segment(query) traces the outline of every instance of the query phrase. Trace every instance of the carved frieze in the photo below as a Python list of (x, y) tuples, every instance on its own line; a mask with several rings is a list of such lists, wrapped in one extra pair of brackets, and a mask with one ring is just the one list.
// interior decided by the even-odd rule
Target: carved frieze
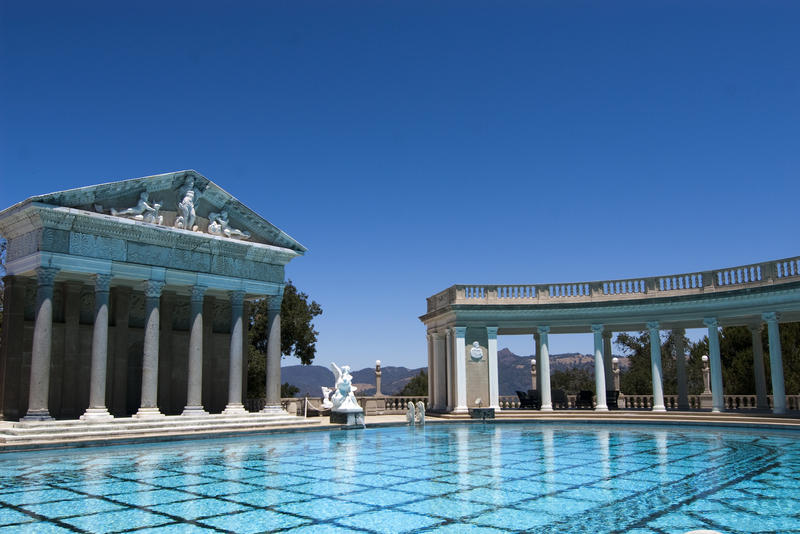
[(209, 273), (232, 277), (263, 281), (279, 281), (283, 280), (283, 267), (278, 265), (259, 263), (243, 259), (221, 256), (213, 256)]
[(122, 261), (126, 261), (126, 245), (125, 240), (80, 233), (72, 233), (69, 237), (69, 253), (74, 255)]
[(206, 253), (189, 250), (181, 248), (170, 248), (133, 242), (129, 242), (127, 246), (127, 261), (134, 263), (138, 263), (178, 269), (192, 271), (208, 272), (210, 264), (210, 255)]
[(25, 257), (38, 251), (41, 240), (42, 229), (37, 229), (24, 234), (16, 238), (9, 240), (7, 251), (7, 261), (13, 261), (17, 259)]

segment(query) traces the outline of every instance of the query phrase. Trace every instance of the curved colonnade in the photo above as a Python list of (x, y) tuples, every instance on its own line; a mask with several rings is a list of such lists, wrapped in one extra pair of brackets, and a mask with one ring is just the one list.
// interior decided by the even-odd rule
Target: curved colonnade
[[(607, 411), (606, 386), (611, 383), (611, 338), (613, 332), (648, 330), (650, 336), (653, 389), (653, 412), (667, 411), (664, 404), (660, 331), (671, 330), (676, 336), (678, 354), (686, 354), (681, 342), (686, 328), (706, 328), (708, 332), (713, 412), (724, 411), (723, 384), (718, 330), (719, 326), (748, 326), (753, 335), (754, 369), (759, 409), (768, 407), (761, 332), (765, 322), (767, 327), (774, 414), (786, 413), (786, 403), (779, 329), (779, 323), (800, 321), (800, 256), (778, 260), (708, 271), (642, 278), (571, 283), (517, 285), (455, 285), (427, 298), (427, 313), (419, 318), (427, 326), (428, 344), (429, 394), (432, 411), (463, 413), (472, 407), (489, 406), (498, 409), (497, 335), (528, 335), (534, 337), (542, 411), (552, 411), (549, 362), (549, 334), (593, 332), (594, 339), (596, 411)], [(689, 409), (685, 375), (685, 358), (678, 357), (678, 409)]]

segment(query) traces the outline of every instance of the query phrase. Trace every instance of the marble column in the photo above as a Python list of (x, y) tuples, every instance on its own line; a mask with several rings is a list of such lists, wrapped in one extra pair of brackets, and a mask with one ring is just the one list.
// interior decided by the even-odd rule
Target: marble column
[(536, 385), (535, 389), (541, 392), (542, 387), (541, 358), (541, 339), (540, 335), (538, 331), (533, 334), (534, 340), (534, 358), (536, 362)]
[(453, 411), (455, 413), (468, 413), (467, 400), (466, 367), (466, 341), (465, 339), (467, 327), (454, 327), (455, 335), (455, 350), (454, 350), (456, 377), (455, 386), (455, 399), (456, 405)]
[(767, 323), (769, 348), (770, 364), (773, 399), (773, 413), (778, 414), (784, 414), (786, 410), (785, 386), (783, 368), (780, 337), (778, 321), (779, 321), (779, 315), (773, 311), (762, 314), (763, 320)]
[(48, 404), (52, 341), (53, 290), (55, 277), (59, 271), (59, 268), (47, 267), (40, 267), (36, 269), (38, 285), (31, 362), (29, 398), (27, 414), (21, 419), (27, 421), (48, 420), (52, 419), (49, 412)]
[(765, 410), (769, 409), (767, 394), (766, 381), (764, 365), (762, 337), (761, 338), (762, 324), (759, 322), (748, 326), (751, 332), (753, 351), (753, 355), (754, 375), (757, 399), (757, 408), (761, 410)]
[(651, 353), (652, 386), (653, 390), (653, 404), (652, 411), (657, 412), (665, 412), (666, 410), (664, 403), (661, 352), (661, 344), (659, 326), (658, 321), (652, 321), (647, 323), (650, 337)]
[(195, 284), (192, 288), (190, 303), (190, 332), (187, 379), (187, 402), (182, 414), (186, 416), (199, 415), (208, 415), (203, 406), (202, 399), (203, 369), (203, 311), (204, 297), (207, 287)]
[(548, 412), (553, 411), (551, 395), (549, 356), (549, 345), (548, 334), (550, 330), (550, 326), (539, 326), (537, 330), (540, 338), (539, 353), (537, 360), (540, 370), (540, 388), (541, 410)]
[(612, 361), (613, 357), (612, 350), (612, 332), (606, 329), (602, 332), (603, 344), (603, 359), (605, 374), (605, 379), (606, 389), (608, 390), (613, 388), (613, 376)]
[(608, 411), (606, 396), (606, 375), (603, 350), (603, 332), (604, 328), (602, 324), (595, 324), (591, 326), (594, 337), (595, 369), (596, 397), (596, 402), (595, 411), (602, 412)]
[(685, 329), (682, 328), (672, 329), (672, 334), (675, 350), (678, 398), (678, 409), (682, 411), (688, 411), (690, 408), (688, 398), (687, 373), (686, 365), (685, 342), (684, 344)]
[(437, 409), (435, 396), (436, 390), (435, 377), (436, 373), (434, 367), (435, 363), (437, 339), (441, 334), (434, 332), (432, 332), (427, 335), (428, 347), (428, 357), (427, 361), (428, 375), (428, 385), (429, 409)]
[(703, 323), (707, 326), (708, 332), (709, 354), (711, 377), (712, 405), (712, 412), (716, 413), (725, 411), (724, 402), (722, 372), (722, 368), (719, 339), (718, 322), (716, 318), (704, 318)]
[(447, 379), (446, 382), (446, 411), (452, 411), (455, 405), (454, 396), (454, 389), (455, 375), (453, 353), (453, 330), (448, 328), (445, 332), (445, 340), (446, 344), (445, 355)]
[(498, 366), (497, 343), (497, 337), (498, 327), (487, 327), (488, 345), (488, 375), (489, 395), (489, 407), (500, 410), (499, 399), (499, 385)]
[(266, 403), (262, 412), (267, 413), (283, 413), (281, 405), (280, 387), (281, 359), (281, 320), (280, 313), (283, 294), (269, 297), (268, 310), (268, 337), (266, 361)]
[(100, 274), (95, 276), (95, 309), (92, 342), (90, 381), (90, 393), (89, 406), (80, 419), (85, 420), (104, 420), (113, 418), (106, 406), (106, 389), (108, 358), (109, 297), (110, 291), (110, 283), (112, 278), (111, 274)]
[(445, 410), (447, 402), (447, 374), (448, 370), (447, 359), (447, 333), (441, 333), (439, 341), (439, 356), (434, 360), (435, 378), (436, 406), (438, 410)]
[(144, 282), (145, 304), (145, 326), (142, 368), (142, 385), (140, 407), (137, 413), (133, 417), (142, 418), (163, 416), (157, 405), (158, 379), (158, 371), (160, 316), (160, 297), (164, 285), (164, 281), (149, 280)]
[(242, 383), (243, 347), (242, 340), (244, 291), (230, 291), (231, 317), (229, 363), (228, 403), (222, 413), (228, 415), (247, 413), (244, 407), (242, 399)]
[(443, 384), (443, 365), (445, 346), (445, 335), (441, 333), (437, 332), (432, 334), (432, 364), (433, 374), (428, 376), (429, 386), (429, 400), (434, 409), (438, 410), (443, 408), (444, 395), (441, 387)]

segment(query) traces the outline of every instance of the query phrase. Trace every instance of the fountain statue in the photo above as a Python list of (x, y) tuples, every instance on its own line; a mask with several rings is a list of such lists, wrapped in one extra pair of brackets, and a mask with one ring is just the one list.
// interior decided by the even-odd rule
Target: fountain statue
[(415, 407), (413, 401), (408, 401), (407, 405), (407, 409), (406, 418), (409, 425), (413, 426), (415, 423)]
[(340, 369), (334, 362), (331, 366), (336, 379), (334, 391), (330, 398), (331, 406), (331, 413), (330, 420), (332, 424), (360, 425), (364, 426), (364, 414), (363, 410), (359, 405), (354, 395), (357, 388), (352, 385), (352, 376), (350, 373), (350, 367), (346, 365)]

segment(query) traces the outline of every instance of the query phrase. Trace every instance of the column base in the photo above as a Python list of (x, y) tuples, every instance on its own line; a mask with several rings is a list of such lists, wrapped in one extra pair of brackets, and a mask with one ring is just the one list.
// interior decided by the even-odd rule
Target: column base
[(457, 406), (457, 407), (453, 409), (452, 413), (457, 414), (467, 414), (469, 413), (469, 409), (465, 406)]
[(654, 412), (666, 412), (666, 410), (665, 406), (661, 405), (656, 405), (655, 407), (654, 405), (651, 411)]
[(158, 407), (141, 407), (136, 414), (132, 415), (133, 418), (141, 419), (152, 418), (156, 418), (165, 417), (163, 413), (161, 413)]
[(104, 406), (99, 408), (88, 408), (84, 414), (80, 416), (80, 420), (87, 421), (99, 421), (110, 420), (114, 418), (108, 411)]
[(540, 407), (540, 411), (543, 412), (552, 412), (554, 411), (552, 405), (552, 404), (548, 405), (543, 405)]
[(209, 415), (208, 411), (205, 411), (203, 406), (189, 406), (187, 405), (181, 415), (184, 416), (200, 416)]
[(26, 414), (20, 421), (45, 421), (54, 420), (54, 418), (49, 414), (49, 410), (45, 409), (38, 410), (29, 410)]
[(283, 407), (279, 404), (277, 405), (265, 405), (263, 409), (259, 413), (266, 414), (283, 414), (288, 413), (281, 408)]
[(594, 411), (599, 412), (608, 412), (609, 410), (607, 406), (605, 405), (597, 405), (594, 410)]
[(221, 413), (225, 415), (237, 415), (249, 413), (245, 409), (243, 404), (239, 403), (229, 403)]

